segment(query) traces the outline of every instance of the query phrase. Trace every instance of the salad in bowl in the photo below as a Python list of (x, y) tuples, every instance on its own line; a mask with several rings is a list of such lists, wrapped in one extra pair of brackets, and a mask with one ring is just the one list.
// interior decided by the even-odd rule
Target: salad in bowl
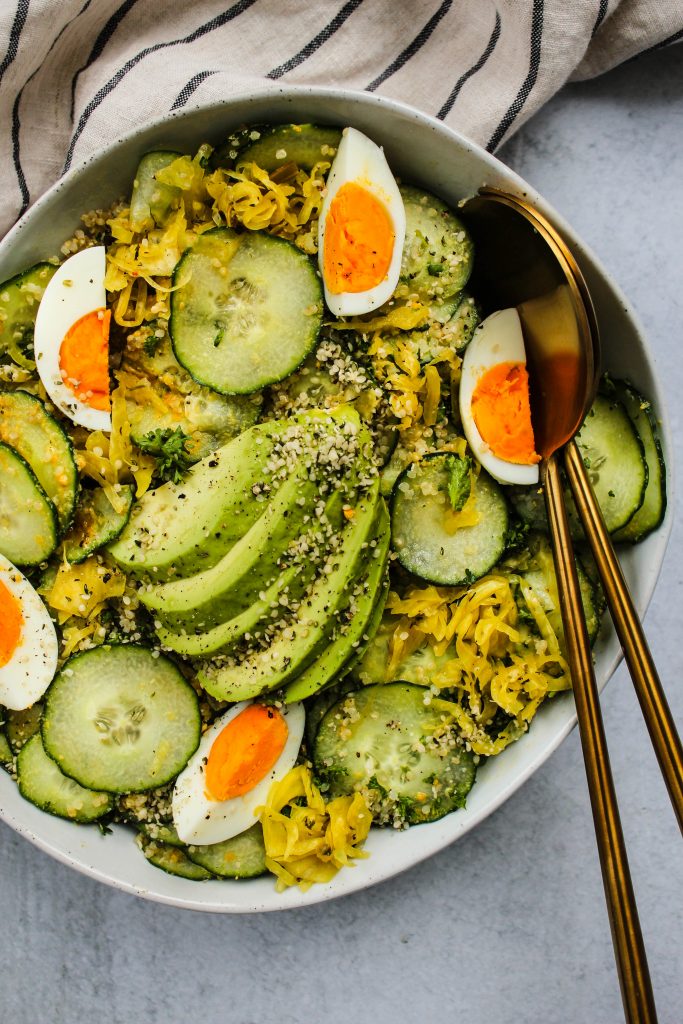
[[(396, 175), (381, 147), (356, 127), (252, 122), (187, 152), (156, 147), (143, 154), (125, 198), (85, 213), (76, 234), (0, 286), (0, 760), (26, 802), (82, 828), (128, 831), (149, 864), (190, 882), (251, 879), (270, 872), (278, 889), (326, 884), (364, 857), (370, 828), (405, 832), (462, 812), (480, 770), (534, 728), (536, 715), (571, 686), (534, 442), (522, 324), (515, 308), (482, 314), (482, 297), (467, 290), (477, 251), (456, 206)], [(577, 440), (614, 540), (634, 545), (660, 526), (666, 507), (666, 477), (656, 418), (639, 384), (607, 375)], [(605, 605), (574, 517), (582, 598), (590, 639), (597, 640)]]

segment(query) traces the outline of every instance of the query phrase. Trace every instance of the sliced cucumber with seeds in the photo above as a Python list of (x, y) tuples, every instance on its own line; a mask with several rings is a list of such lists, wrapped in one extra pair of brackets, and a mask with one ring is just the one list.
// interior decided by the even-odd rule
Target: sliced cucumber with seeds
[(366, 570), (359, 579), (357, 586), (362, 587), (361, 595), (355, 600), (352, 619), (339, 630), (338, 634), (309, 666), (286, 687), (285, 694), (285, 703), (291, 703), (308, 698), (331, 683), (342, 670), (345, 664), (363, 641), (363, 637), (373, 618), (378, 601), (382, 609), (386, 598), (386, 590), (382, 585), (387, 568), (390, 534), (388, 515), (384, 509), (380, 521), (376, 547)]
[(173, 163), (182, 154), (171, 151), (153, 151), (142, 157), (136, 171), (130, 205), (129, 221), (134, 232), (142, 232), (164, 224), (174, 206), (178, 205), (182, 194), (180, 188), (162, 183), (156, 179), (157, 172)]
[(54, 551), (58, 542), (58, 522), (54, 505), (47, 496), (27, 462), (12, 448), (0, 442), (0, 524), (0, 553), (16, 565), (23, 566), (37, 565), (46, 560)]
[(441, 199), (412, 187), (405, 187), (401, 188), (406, 216), (406, 233), (401, 266), (400, 287), (418, 295), (421, 301), (428, 305), (445, 301), (459, 294), (466, 285), (472, 270), (473, 256), (473, 245), (465, 226)]
[[(341, 139), (341, 130), (335, 127), (318, 126), (309, 124), (297, 125), (288, 124), (262, 128), (259, 126), (249, 129), (242, 147), (236, 155), (236, 167), (242, 167), (248, 163), (254, 163), (265, 171), (272, 172), (283, 165), (293, 163), (302, 169), (310, 172), (315, 164), (323, 161), (331, 163)], [(252, 138), (257, 132), (259, 137)]]
[(60, 530), (65, 531), (71, 522), (78, 492), (78, 474), (71, 440), (39, 399), (25, 391), (0, 391), (0, 441), (10, 445), (28, 463), (43, 489), (56, 507)]
[(115, 511), (104, 490), (98, 487), (94, 489), (83, 491), (77, 507), (73, 526), (63, 541), (64, 549), (64, 556), (69, 563), (78, 564), (82, 562), (90, 555), (119, 536), (128, 522), (134, 498), (134, 489), (132, 485), (122, 485), (118, 493), (124, 510), (120, 512)]
[(173, 846), (184, 847), (184, 845), (179, 838), (174, 825), (169, 823), (139, 822), (137, 826), (139, 831), (147, 838), (151, 840)]
[(331, 796), (349, 795), (359, 790), (369, 795), (374, 814), (380, 825), (397, 820), (413, 824), (435, 820), (464, 805), (466, 796), (473, 784), (476, 772), (474, 757), (461, 745), (454, 727), (449, 702), (434, 698), (427, 705), (423, 688), (404, 683), (394, 683), (378, 686), (369, 686), (348, 694), (328, 710), (318, 729), (314, 745), (314, 762), (317, 774), (329, 781)]
[(43, 705), (40, 701), (28, 708), (19, 711), (7, 709), (6, 714), (5, 730), (9, 743), (14, 754), (18, 754), (22, 748), (40, 729)]
[(250, 232), (239, 234), (229, 229), (217, 228), (202, 234), (180, 260), (174, 273), (174, 290), (172, 294), (170, 332), (176, 358), (199, 383), (225, 394), (251, 393), (285, 377), (299, 366), (314, 346), (320, 329), (323, 306), (321, 284), (313, 264), (303, 252), (288, 242), (262, 233)]
[(648, 469), (648, 478), (643, 502), (626, 525), (616, 532), (615, 541), (635, 543), (643, 539), (660, 525), (664, 517), (667, 503), (666, 484), (666, 471), (655, 417), (650, 404), (628, 382), (618, 381), (613, 384), (617, 396), (623, 404), (641, 440)]
[(183, 769), (198, 746), (200, 733), (199, 707), (195, 692), (170, 660), (138, 645), (130, 644), (89, 650), (71, 657), (56, 677), (47, 693), (41, 732), (46, 750), (63, 772), (84, 786), (109, 792), (138, 792), (158, 787), (172, 779)]
[(10, 765), (13, 759), (13, 752), (4, 731), (0, 727), (0, 765)]
[(150, 840), (141, 834), (137, 836), (138, 845), (147, 860), (154, 866), (172, 875), (194, 881), (203, 881), (213, 877), (211, 873), (192, 861), (184, 850), (178, 847), (155, 840)]
[(55, 762), (46, 754), (40, 734), (35, 734), (22, 748), (17, 759), (17, 781), (22, 796), (41, 809), (56, 816), (83, 823), (94, 821), (111, 811), (113, 807), (113, 799), (109, 793), (93, 791), (80, 785), (63, 774)]
[(613, 533), (628, 523), (643, 503), (648, 479), (648, 469), (642, 442), (623, 405), (617, 399), (598, 395), (577, 435), (576, 440), (609, 532)]
[(186, 852), (191, 861), (208, 871), (213, 875), (224, 878), (250, 878), (262, 875), (266, 871), (264, 838), (261, 824), (258, 823), (246, 831), (228, 840), (210, 845), (191, 845), (187, 847)]
[(474, 509), (479, 518), (477, 524), (449, 529), (450, 502), (448, 495), (449, 469), (449, 454), (427, 455), (420, 463), (413, 463), (399, 478), (392, 493), (392, 543), (401, 564), (410, 572), (429, 582), (445, 585), (456, 585), (472, 582), (485, 574), (496, 564), (505, 550), (509, 519), (507, 503), (500, 486), (482, 469), (473, 485)]
[(1, 284), (0, 289), (0, 357), (7, 355), (16, 363), (26, 369), (33, 369), (33, 332), (38, 307), (46, 287), (58, 266), (45, 262), (41, 262)]
[(353, 671), (354, 678), (365, 685), (391, 682), (399, 680), (427, 687), (431, 685), (434, 675), (444, 667), (454, 657), (451, 650), (439, 656), (435, 654), (434, 649), (427, 643), (403, 658), (393, 671), (389, 673), (391, 638), (400, 621), (395, 615), (387, 614)]

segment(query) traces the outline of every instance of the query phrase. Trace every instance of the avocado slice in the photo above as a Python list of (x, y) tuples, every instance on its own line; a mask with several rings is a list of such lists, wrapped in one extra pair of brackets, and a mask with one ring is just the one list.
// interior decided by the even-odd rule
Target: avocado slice
[(328, 558), (299, 610), (298, 617), (264, 650), (247, 655), (239, 663), (217, 667), (209, 665), (199, 671), (197, 680), (216, 699), (232, 701), (244, 700), (281, 687), (307, 666), (327, 638), (338, 609), (365, 559), (365, 546), (376, 528), (380, 481), (376, 480), (357, 504), (354, 516), (342, 532), (339, 547)]
[(251, 428), (195, 465), (180, 484), (170, 482), (146, 493), (133, 509), (128, 525), (108, 550), (115, 560), (124, 570), (138, 574), (149, 573), (160, 579), (167, 579), (173, 569), (178, 575), (188, 575), (214, 565), (253, 524), (262, 512), (262, 505), (254, 500), (251, 488), (253, 483), (266, 477), (266, 466), (276, 439), (287, 427), (287, 421), (272, 421)]
[[(208, 657), (224, 652), (236, 644), (247, 632), (257, 634), (262, 631), (261, 625), (269, 616), (283, 591), (287, 590), (290, 599), (298, 600), (309, 585), (316, 569), (315, 561), (309, 560), (301, 564), (294, 564), (279, 575), (251, 605), (236, 616), (202, 633), (174, 632), (163, 627), (157, 628), (157, 634), (164, 645), (181, 654), (190, 657)], [(341, 521), (342, 497), (336, 491), (326, 504), (326, 515), (329, 520), (339, 526)]]
[(318, 491), (317, 482), (309, 478), (303, 459), (297, 468), (278, 489), (267, 504), (258, 503), (263, 514), (214, 566), (193, 576), (156, 585), (140, 592), (140, 601), (159, 618), (168, 629), (176, 631), (208, 630), (244, 612), (279, 573), (278, 563), (291, 543), (301, 533), (304, 517), (310, 516)]
[[(387, 594), (386, 588), (382, 586), (388, 561), (390, 530), (388, 515), (384, 509), (380, 514), (380, 529), (376, 547), (366, 569), (358, 579), (364, 589), (356, 604), (355, 614), (345, 630), (338, 635), (307, 668), (288, 685), (285, 691), (285, 704), (299, 701), (311, 696), (332, 682), (355, 652), (355, 645), (360, 645), (370, 625), (374, 621), (379, 624)], [(379, 615), (375, 612), (379, 605)]]

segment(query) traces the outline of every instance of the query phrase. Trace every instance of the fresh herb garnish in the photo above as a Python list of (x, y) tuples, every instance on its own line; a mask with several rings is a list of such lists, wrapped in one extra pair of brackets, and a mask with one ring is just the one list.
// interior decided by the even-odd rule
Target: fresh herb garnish
[(138, 441), (138, 447), (144, 452), (153, 456), (156, 460), (155, 476), (162, 481), (172, 481), (177, 484), (181, 482), (192, 461), (187, 448), (189, 438), (181, 428), (168, 428), (152, 430)]
[(467, 456), (448, 455), (447, 460), (448, 478), (447, 489), (448, 497), (453, 511), (460, 512), (471, 495), (471, 478), (472, 460)]

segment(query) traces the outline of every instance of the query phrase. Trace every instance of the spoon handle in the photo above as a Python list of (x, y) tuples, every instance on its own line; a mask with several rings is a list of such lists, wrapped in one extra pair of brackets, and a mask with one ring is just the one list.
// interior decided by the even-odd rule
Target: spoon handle
[(637, 613), (598, 504), (595, 498), (583, 460), (575, 443), (571, 442), (565, 446), (564, 454), (566, 471), (578, 511), (597, 566), (616, 631), (619, 638), (654, 749), (682, 832), (683, 828), (683, 748)]
[(541, 477), (545, 495), (566, 644), (603, 881), (626, 1020), (630, 1024), (656, 1024), (657, 1017), (620, 820), (610, 765), (590, 647), (586, 628), (557, 459), (553, 454), (541, 463)]

